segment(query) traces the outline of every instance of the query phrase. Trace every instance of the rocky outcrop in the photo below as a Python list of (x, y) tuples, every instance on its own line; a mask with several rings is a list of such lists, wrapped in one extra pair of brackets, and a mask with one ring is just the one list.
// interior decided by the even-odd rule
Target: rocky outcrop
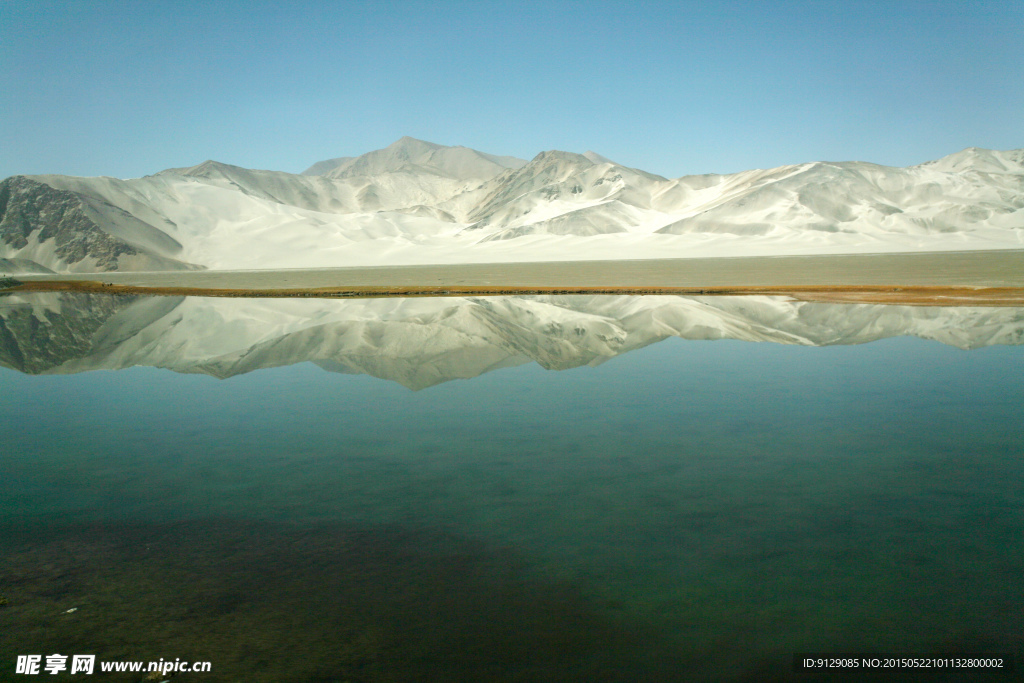
[(202, 267), (179, 260), (183, 247), (175, 238), (123, 208), (112, 203), (95, 191), (94, 185), (106, 183), (112, 179), (80, 179), (58, 176), (14, 176), (0, 182), (0, 265), (4, 273), (99, 272), (122, 270), (190, 270)]
[(21, 176), (15, 176), (0, 182), (0, 240), (17, 250), (27, 247), (32, 239), (37, 245), (53, 241), (53, 254), (65, 264), (70, 265), (91, 257), (95, 260), (95, 269), (100, 272), (117, 270), (119, 257), (140, 253), (129, 244), (105, 232), (87, 214), (81, 197), (70, 191), (58, 190), (40, 182)]

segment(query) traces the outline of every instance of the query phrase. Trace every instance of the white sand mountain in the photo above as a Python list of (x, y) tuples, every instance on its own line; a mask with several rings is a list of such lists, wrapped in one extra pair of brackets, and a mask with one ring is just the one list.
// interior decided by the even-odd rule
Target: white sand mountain
[(195, 268), (240, 269), (347, 266), (351, 265), (901, 251), (1024, 247), (1024, 149), (1004, 152), (972, 148), (922, 165), (898, 169), (861, 162), (812, 163), (731, 174), (665, 178), (620, 165), (594, 153), (543, 152), (529, 162), (404, 138), (390, 146), (361, 156), (319, 162), (301, 175), (248, 169), (212, 161), (129, 180), (59, 176), (15, 176), (0, 183), (0, 257), (12, 270), (39, 268), (77, 272)]
[(492, 370), (532, 362), (557, 370), (595, 364), (669, 337), (697, 340), (731, 339), (817, 346), (863, 343), (896, 336), (915, 336), (965, 348), (1024, 343), (1024, 308), (953, 308), (805, 303), (770, 297), (580, 296), (310, 300), (120, 297), (76, 293), (9, 295), (0, 305), (0, 364), (30, 373), (62, 374), (143, 365), (225, 378), (259, 369), (312, 361), (326, 370), (373, 375), (417, 390), (452, 379), (473, 377)]

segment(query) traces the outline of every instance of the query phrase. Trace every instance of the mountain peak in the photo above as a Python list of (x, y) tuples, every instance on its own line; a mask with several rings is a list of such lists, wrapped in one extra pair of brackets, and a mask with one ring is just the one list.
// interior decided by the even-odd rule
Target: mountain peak
[(595, 163), (585, 156), (577, 153), (555, 150), (548, 150), (540, 153), (529, 163), (534, 164), (548, 164), (562, 162), (589, 166)]
[(404, 136), (382, 150), (377, 151), (387, 152), (399, 159), (406, 159), (417, 158), (424, 155), (429, 155), (440, 150), (451, 149), (459, 149), (409, 137), (411, 136)]
[(303, 173), (309, 175), (322, 175), (334, 179), (358, 176), (370, 176), (392, 173), (407, 173), (432, 175), (462, 181), (481, 181), (489, 179), (509, 168), (517, 168), (525, 164), (523, 160), (512, 157), (500, 157), (479, 152), (463, 146), (451, 147), (404, 136), (387, 147), (370, 152), (358, 157), (319, 162)]
[(171, 168), (159, 172), (154, 175), (178, 175), (190, 177), (200, 177), (205, 178), (216, 175), (222, 175), (227, 171), (245, 170), (240, 167), (209, 159), (190, 167)]
[(399, 139), (387, 147), (387, 149), (432, 149), (434, 150), (446, 147), (437, 143), (433, 143), (408, 136), (404, 136)]

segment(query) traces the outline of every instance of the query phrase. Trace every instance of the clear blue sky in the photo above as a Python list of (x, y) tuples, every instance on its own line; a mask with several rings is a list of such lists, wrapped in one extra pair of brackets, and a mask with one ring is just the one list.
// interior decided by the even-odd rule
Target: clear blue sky
[(898, 2), (622, 2), (274, 2), (61, 2), (0, 0), (0, 178), (21, 172), (134, 177), (211, 158), (242, 166), (298, 172), (324, 158), (355, 155), (385, 146), (403, 135), (528, 158), (543, 150), (595, 151), (628, 165), (666, 175), (731, 171), (816, 160), (864, 160), (895, 165), (917, 164), (968, 147), (1024, 148), (1024, 2)]

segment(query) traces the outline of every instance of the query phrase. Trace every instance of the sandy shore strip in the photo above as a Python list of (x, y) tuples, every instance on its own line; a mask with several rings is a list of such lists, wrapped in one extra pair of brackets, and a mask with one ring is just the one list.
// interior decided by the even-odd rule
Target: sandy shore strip
[(564, 294), (780, 295), (804, 300), (940, 305), (1024, 306), (1024, 250), (985, 251), (644, 260), (467, 264), (292, 270), (131, 272), (29, 275), (15, 275), (18, 284), (3, 291), (80, 291), (128, 294), (254, 297), (343, 297), (462, 296)]

